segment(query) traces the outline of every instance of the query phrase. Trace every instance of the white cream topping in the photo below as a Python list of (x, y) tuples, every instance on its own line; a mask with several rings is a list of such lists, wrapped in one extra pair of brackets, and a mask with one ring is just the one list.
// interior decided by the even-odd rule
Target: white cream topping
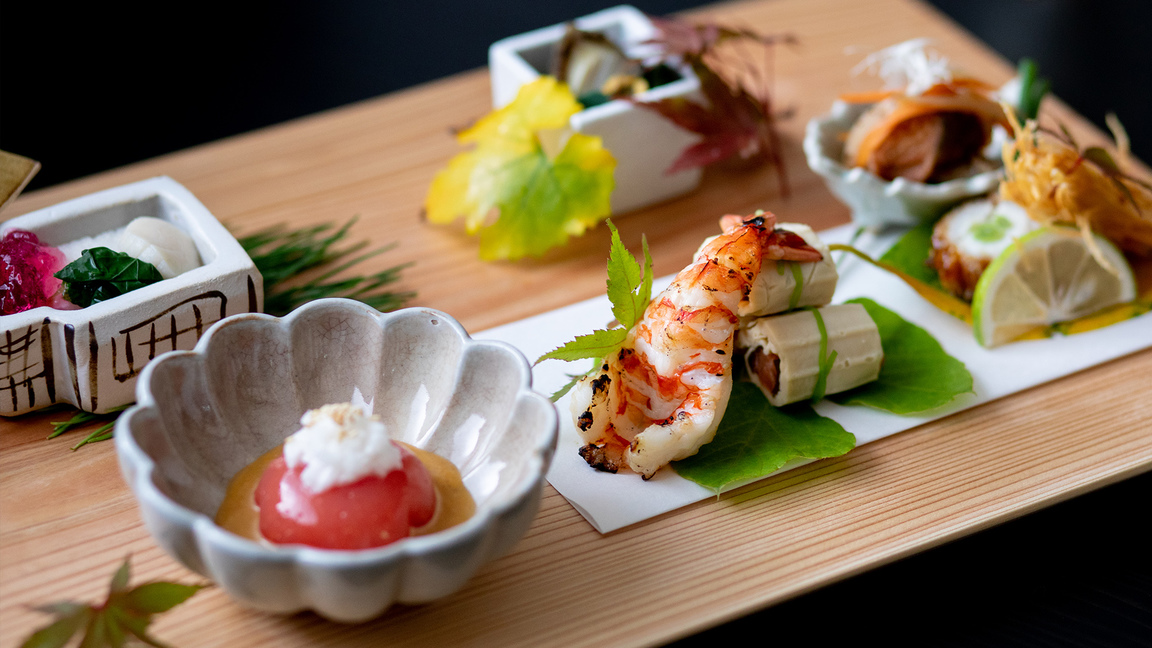
[(285, 441), (283, 455), (289, 468), (294, 469), (302, 464), (301, 482), (313, 492), (318, 493), (340, 485), (353, 483), (369, 475), (384, 476), (402, 466), (402, 456), (399, 446), (393, 443), (384, 424), (361, 407), (350, 403), (328, 405), (306, 412), (301, 419), (302, 428)]

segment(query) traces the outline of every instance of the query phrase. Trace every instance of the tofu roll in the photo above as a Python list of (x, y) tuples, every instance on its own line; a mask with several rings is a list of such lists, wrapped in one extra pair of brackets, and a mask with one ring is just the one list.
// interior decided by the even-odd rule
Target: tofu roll
[(861, 304), (842, 304), (758, 318), (741, 327), (737, 339), (738, 352), (743, 355), (749, 378), (758, 386), (772, 405), (780, 406), (807, 399), (819, 399), (825, 395), (845, 391), (877, 379), (883, 358), (883, 352), (877, 327)]
[[(760, 271), (747, 294), (739, 303), (736, 313), (743, 321), (806, 306), (822, 306), (830, 303), (838, 281), (838, 271), (827, 246), (808, 225), (797, 223), (778, 223), (776, 228), (794, 233), (822, 255), (822, 260), (813, 262), (763, 260)], [(706, 240), (701, 250), (711, 241), (713, 237)]]

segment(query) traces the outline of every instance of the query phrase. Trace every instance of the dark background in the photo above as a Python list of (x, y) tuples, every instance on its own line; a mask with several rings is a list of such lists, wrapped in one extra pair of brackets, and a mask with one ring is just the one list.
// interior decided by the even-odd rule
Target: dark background
[[(28, 190), (50, 185), (486, 65), (487, 46), (495, 40), (618, 4), (615, 0), (515, 0), (406, 2), (362, 0), (166, 4), (158, 3), (63, 3), (6, 0), (0, 7), (0, 148), (42, 161), (43, 168)], [(1115, 111), (1129, 130), (1136, 154), (1152, 160), (1152, 120), (1144, 119), (1152, 78), (1147, 66), (1152, 10), (1148, 0), (931, 0), (1011, 61), (1032, 56), (1063, 99), (1102, 128), (1105, 113)], [(701, 5), (699, 0), (638, 0), (632, 4), (650, 13), (664, 14)]]
[[(156, 4), (12, 2), (0, 4), (0, 148), (40, 160), (44, 166), (29, 191), (486, 65), (487, 46), (495, 40), (618, 4), (610, 0), (490, 1), (435, 0), (419, 3), (356, 1)], [(685, 640), (683, 645), (800, 642), (819, 645), (875, 639), (899, 646), (1044, 645), (1152, 646), (1152, 546), (1144, 526), (1152, 508), (1152, 475), (1144, 475), (833, 585)], [(1149, 0), (930, 0), (1010, 61), (1033, 57), (1060, 97), (1102, 128), (1105, 113), (1115, 111), (1129, 131), (1136, 155), (1152, 160), (1152, 121), (1149, 117), (1152, 5)], [(632, 4), (650, 13), (664, 14), (701, 5), (695, 0), (637, 0)], [(1132, 389), (1150, 390), (1152, 379)]]

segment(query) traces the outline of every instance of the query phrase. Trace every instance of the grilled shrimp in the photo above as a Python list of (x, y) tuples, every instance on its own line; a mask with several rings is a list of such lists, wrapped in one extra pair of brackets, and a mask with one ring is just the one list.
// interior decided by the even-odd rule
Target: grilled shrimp
[(668, 288), (652, 300), (640, 321), (630, 330), (621, 350), (605, 359), (599, 370), (583, 378), (574, 388), (570, 407), (585, 444), (580, 450), (581, 456), (595, 469), (614, 472), (626, 467), (649, 479), (666, 463), (693, 455), (712, 438), (725, 411), (732, 386), (732, 344), (739, 322), (736, 310), (759, 273), (762, 260), (819, 261), (822, 254), (791, 233), (775, 229), (775, 215), (760, 212), (752, 217), (726, 216), (720, 220), (724, 233), (702, 248), (693, 264), (680, 271)]

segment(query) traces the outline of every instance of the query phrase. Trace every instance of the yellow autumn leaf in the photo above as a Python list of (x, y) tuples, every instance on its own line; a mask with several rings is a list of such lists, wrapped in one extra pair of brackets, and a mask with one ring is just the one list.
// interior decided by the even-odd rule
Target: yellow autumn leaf
[(456, 156), (433, 180), (424, 204), (428, 221), (444, 225), (464, 217), (467, 232), (480, 235), (480, 256), (484, 259), (516, 259), (527, 255), (539, 256), (606, 218), (610, 214), (609, 197), (614, 186), (615, 158), (603, 146), (600, 138), (572, 132), (554, 156), (552, 141), (563, 138), (569, 117), (582, 109), (566, 85), (548, 76), (523, 86), (513, 102), (489, 114), (456, 136), (460, 143), (474, 147)]

